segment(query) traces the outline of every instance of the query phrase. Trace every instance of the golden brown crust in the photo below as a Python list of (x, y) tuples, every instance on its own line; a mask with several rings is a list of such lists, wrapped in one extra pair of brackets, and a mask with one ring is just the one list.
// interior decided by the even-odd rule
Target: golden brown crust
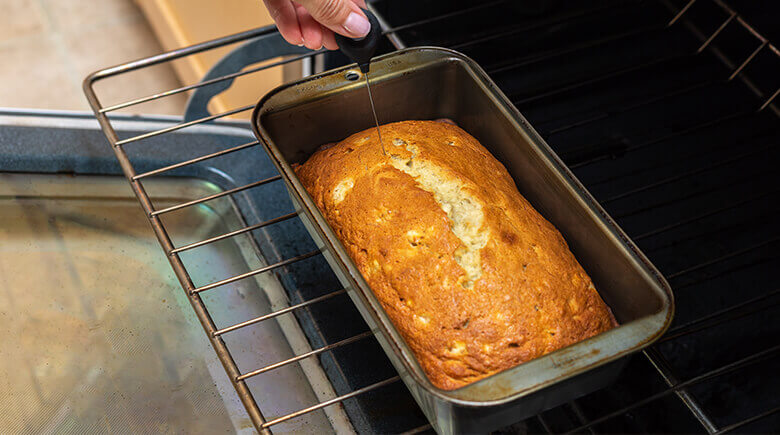
[(432, 383), (442, 389), (454, 389), (612, 328), (617, 323), (558, 231), (535, 211), (519, 193), (505, 168), (474, 138), (456, 126), (435, 121), (404, 121), (381, 126), (388, 156), (382, 154), (374, 127), (349, 137), (334, 146), (319, 150), (304, 164), (296, 168), (297, 174), (415, 355)]

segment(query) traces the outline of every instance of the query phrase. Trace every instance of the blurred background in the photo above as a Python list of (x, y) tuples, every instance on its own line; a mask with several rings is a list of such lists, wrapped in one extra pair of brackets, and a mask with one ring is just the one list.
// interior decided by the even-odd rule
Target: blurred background
[[(9, 107), (68, 110), (89, 110), (80, 84), (88, 74), (101, 68), (273, 23), (260, 0), (232, 0), (221, 2), (208, 0), (0, 0), (4, 12), (0, 16), (0, 81), (19, 85), (0, 87), (0, 106)], [(110, 89), (105, 98), (126, 100), (154, 89), (167, 89), (198, 81), (216, 61), (229, 52), (232, 47), (224, 47), (174, 63), (146, 69), (119, 87)], [(245, 78), (211, 104), (216, 108), (233, 105), (240, 95), (271, 89), (282, 82), (282, 68), (277, 68)], [(187, 95), (181, 94), (145, 105), (142, 112), (154, 114), (181, 114), (184, 108)]]

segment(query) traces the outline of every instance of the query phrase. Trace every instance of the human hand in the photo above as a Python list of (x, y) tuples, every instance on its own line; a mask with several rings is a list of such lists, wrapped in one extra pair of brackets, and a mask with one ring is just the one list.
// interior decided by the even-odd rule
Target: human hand
[(365, 0), (263, 0), (270, 14), (284, 39), (290, 43), (299, 46), (304, 45), (310, 49), (315, 50), (324, 46), (328, 49), (335, 50), (339, 49), (334, 36), (334, 32), (353, 38), (363, 37), (370, 32), (370, 23), (360, 9), (366, 7)]

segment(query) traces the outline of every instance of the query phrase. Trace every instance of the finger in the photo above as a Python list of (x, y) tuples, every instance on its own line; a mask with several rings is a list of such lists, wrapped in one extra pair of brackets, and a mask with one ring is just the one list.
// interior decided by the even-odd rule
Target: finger
[(333, 31), (348, 37), (356, 38), (365, 36), (370, 30), (370, 24), (365, 16), (358, 6), (351, 0), (296, 0), (303, 5), (315, 20), (324, 26)]
[(316, 50), (322, 48), (322, 28), (320, 24), (314, 20), (314, 19), (304, 7), (299, 5), (295, 5), (295, 9), (300, 26), (305, 46), (312, 50)]
[(353, 2), (361, 8), (365, 9), (367, 8), (365, 0), (352, 0)]
[(322, 27), (322, 41), (324, 46), (329, 50), (338, 50), (339, 48), (337, 43), (335, 39), (334, 33), (329, 29)]
[(275, 22), (278, 29), (284, 39), (291, 44), (299, 46), (303, 44), (303, 37), (300, 28), (297, 15), (294, 6), (290, 0), (263, 0), (270, 15)]

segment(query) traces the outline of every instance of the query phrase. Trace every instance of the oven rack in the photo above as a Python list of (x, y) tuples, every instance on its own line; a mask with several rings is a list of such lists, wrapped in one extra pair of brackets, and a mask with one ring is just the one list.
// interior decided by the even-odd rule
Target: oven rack
[[(319, 303), (346, 292), (342, 289), (230, 326), (217, 328), (200, 296), (203, 291), (218, 291), (219, 287), (260, 274), (278, 270), (283, 267), (320, 254), (317, 250), (282, 260), (248, 272), (198, 287), (194, 285), (189, 272), (179, 256), (182, 252), (297, 218), (293, 212), (214, 237), (181, 246), (174, 245), (161, 218), (164, 214), (279, 181), (280, 176), (266, 178), (202, 198), (161, 209), (155, 209), (143, 186), (144, 178), (162, 175), (186, 166), (203, 162), (259, 145), (257, 140), (138, 174), (126, 148), (140, 141), (206, 123), (251, 110), (254, 104), (239, 107), (120, 140), (109, 113), (173, 95), (232, 80), (242, 76), (310, 58), (326, 51), (319, 50), (293, 56), (278, 61), (104, 107), (94, 86), (96, 82), (233, 44), (277, 34), (274, 26), (267, 26), (100, 70), (85, 79), (84, 90), (90, 105), (119, 162), (199, 320), (257, 430), (261, 433), (271, 433), (271, 428), (280, 423), (397, 382), (400, 377), (394, 376), (285, 415), (267, 417), (263, 414), (245, 381), (252, 377), (371, 337), (368, 331), (315, 349), (282, 361), (244, 373), (240, 372), (223, 338), (225, 334)], [(774, 101), (780, 89), (767, 92), (756, 87), (742, 72), (763, 49), (780, 56), (780, 51), (721, 0), (709, 0), (728, 15), (714, 32), (700, 36), (701, 44), (692, 56), (709, 49), (714, 52), (732, 69), (727, 81), (741, 79), (761, 100), (754, 111), (771, 110), (778, 114)], [(780, 411), (777, 407), (725, 427), (717, 427), (688, 392), (687, 388), (777, 355), (780, 347), (775, 346), (687, 380), (679, 380), (661, 354), (652, 349), (643, 353), (666, 381), (668, 388), (594, 420), (583, 420), (574, 431), (592, 430), (599, 423), (666, 396), (677, 395), (709, 433), (720, 433), (733, 430)], [(779, 289), (772, 292), (674, 328), (662, 340), (668, 340), (725, 322), (762, 309), (779, 293)], [(757, 47), (736, 65), (717, 51), (713, 43), (725, 28), (736, 24), (748, 30), (757, 40)], [(581, 87), (678, 59), (670, 57), (627, 67), (580, 82), (570, 87), (512, 101), (519, 107)], [(507, 0), (484, 3), (391, 28), (383, 23), (384, 33), (396, 48), (404, 47), (397, 33), (456, 16), (495, 6)], [(641, 234), (638, 238), (649, 237), (759, 199), (755, 197), (741, 199), (717, 209)], [(751, 114), (743, 111), (697, 124), (635, 146), (642, 147)], [(675, 279), (704, 267), (778, 243), (776, 238), (668, 275), (667, 279)], [(487, 72), (494, 73), (509, 69), (528, 66), (545, 58), (565, 54), (557, 52), (512, 60)], [(685, 19), (685, 14), (697, 0), (690, 0), (680, 9), (670, 6), (672, 13), (666, 27), (685, 25), (694, 33), (699, 31)], [(709, 85), (705, 83), (686, 87), (645, 99), (621, 110), (627, 111)], [(606, 153), (576, 162), (571, 167), (584, 166), (610, 156)], [(574, 20), (587, 13), (598, 13), (598, 7), (594, 10), (551, 20), (547, 24)], [(703, 167), (660, 182), (669, 183), (707, 169)], [(545, 132), (545, 136), (557, 134), (582, 123), (561, 126)], [(529, 28), (504, 30), (494, 35), (486, 35), (481, 40)], [(549, 430), (549, 425), (541, 415), (536, 417), (542, 427)], [(431, 429), (424, 424), (408, 433), (415, 433)], [(591, 122), (616, 113), (606, 113), (583, 122)], [(713, 164), (727, 164), (740, 155)], [(575, 402), (567, 405), (579, 416)], [(609, 199), (614, 200), (634, 192), (629, 191)], [(453, 45), (456, 49), (470, 44), (466, 42)], [(588, 48), (584, 44), (570, 50)], [(633, 35), (650, 30), (638, 29)], [(594, 43), (606, 43), (606, 39)]]

